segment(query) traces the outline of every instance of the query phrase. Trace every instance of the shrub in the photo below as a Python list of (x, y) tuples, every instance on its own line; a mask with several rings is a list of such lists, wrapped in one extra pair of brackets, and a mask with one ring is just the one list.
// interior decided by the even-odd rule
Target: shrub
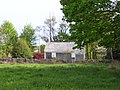
[(32, 53), (31, 50), (27, 44), (26, 40), (22, 39), (19, 39), (16, 44), (13, 48), (12, 55), (13, 58), (31, 58), (32, 57)]
[(40, 60), (44, 59), (44, 54), (39, 52), (35, 53), (34, 52), (33, 58), (36, 59)]

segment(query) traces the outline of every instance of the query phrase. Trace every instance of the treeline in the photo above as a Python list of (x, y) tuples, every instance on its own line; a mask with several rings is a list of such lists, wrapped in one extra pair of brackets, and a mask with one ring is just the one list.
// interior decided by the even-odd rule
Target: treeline
[(8, 57), (19, 58), (23, 57), (21, 58), (31, 58), (32, 56), (32, 52), (34, 51), (34, 47), (36, 38), (35, 33), (35, 29), (33, 29), (33, 27), (29, 24), (24, 26), (23, 31), (19, 37), (17, 31), (12, 23), (8, 21), (4, 21), (4, 22), (0, 27), (0, 58), (6, 58)]
[[(31, 24), (28, 24), (23, 27), (22, 32), (18, 37), (18, 35), (17, 31), (13, 24), (9, 21), (4, 21), (2, 25), (0, 27), (0, 58), (6, 58), (10, 57), (15, 58), (32, 58), (33, 55), (35, 51), (40, 52), (44, 52), (45, 45), (38, 46), (42, 43), (40, 41), (41, 39), (46, 42), (50, 41), (53, 42), (60, 42), (70, 41), (69, 36), (69, 26), (66, 22), (62, 21), (59, 23), (57, 22), (55, 17), (53, 15), (53, 17), (46, 19), (43, 26), (36, 26), (36, 28), (33, 28)], [(37, 45), (37, 42), (39, 42), (39, 45)]]

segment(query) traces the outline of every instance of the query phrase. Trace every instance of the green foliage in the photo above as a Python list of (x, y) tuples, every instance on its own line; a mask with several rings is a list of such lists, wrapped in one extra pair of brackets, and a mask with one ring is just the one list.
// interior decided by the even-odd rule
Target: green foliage
[(8, 21), (3, 21), (5, 22), (1, 25), (0, 30), (0, 41), (2, 42), (0, 42), (2, 54), (3, 54), (2, 57), (8, 57), (8, 55), (10, 55), (12, 51), (12, 49), (17, 40), (18, 36), (17, 32), (12, 23)]
[(113, 48), (113, 57), (115, 60), (119, 60), (120, 62), (120, 45), (118, 46)]
[(58, 35), (54, 36), (54, 42), (69, 42), (73, 40), (70, 40), (69, 30), (69, 26), (66, 22), (65, 24), (65, 21), (61, 21), (63, 22), (59, 24), (58, 33)]
[(43, 65), (37, 64), (21, 64), (7, 65), (4, 64), (0, 65), (0, 79), (1, 77), (0, 84), (0, 89), (3, 90), (43, 90), (119, 90), (120, 88), (120, 74), (119, 70), (114, 70), (110, 68), (109, 69), (107, 65), (92, 65), (94, 64), (89, 65), (85, 64), (81, 65), (69, 64), (56, 64), (52, 65), (48, 64)]
[(40, 45), (40, 52), (43, 53), (44, 53), (45, 45)]
[(115, 12), (120, 12), (119, 6), (120, 8), (120, 4), (119, 0), (117, 4), (112, 2), (109, 0), (68, 0), (61, 0), (60, 2), (63, 7), (62, 10), (65, 16), (65, 20), (70, 23), (70, 29), (71, 39), (76, 42), (77, 45), (76, 48), (81, 48), (81, 47), (94, 42), (98, 42), (98, 46), (99, 45), (107, 47), (112, 47), (117, 44), (120, 44), (120, 35), (119, 37), (120, 31), (120, 15)]
[(13, 48), (12, 55), (13, 58), (31, 58), (32, 57), (32, 53), (31, 50), (28, 45), (25, 39), (19, 39), (16, 44)]
[(54, 42), (69, 42), (73, 40), (70, 40), (70, 38), (69, 34), (64, 33), (62, 32), (58, 32), (58, 35), (54, 37)]
[(35, 29), (32, 29), (34, 28), (30, 25), (32, 24), (27, 24), (29, 25), (25, 25), (22, 33), (21, 34), (20, 38), (24, 38), (27, 42), (28, 46), (32, 49), (33, 52), (34, 50), (34, 46), (36, 43), (35, 44), (36, 38), (35, 33)]
[(59, 57), (55, 57), (51, 60), (53, 60), (57, 61), (61, 59)]

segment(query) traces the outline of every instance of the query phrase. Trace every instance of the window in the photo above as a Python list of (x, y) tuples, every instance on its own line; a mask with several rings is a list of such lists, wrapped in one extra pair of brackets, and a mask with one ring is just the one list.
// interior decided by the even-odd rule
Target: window
[(52, 53), (52, 58), (55, 58), (56, 57), (56, 53)]
[(75, 53), (71, 53), (71, 57), (74, 58), (76, 57)]

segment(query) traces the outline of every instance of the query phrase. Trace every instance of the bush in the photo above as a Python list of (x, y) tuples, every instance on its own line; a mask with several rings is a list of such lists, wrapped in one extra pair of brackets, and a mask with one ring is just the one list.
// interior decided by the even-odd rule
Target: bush
[(119, 60), (120, 62), (120, 46), (113, 48), (113, 57), (115, 60)]
[(19, 39), (16, 44), (13, 48), (12, 53), (12, 57), (15, 58), (31, 58), (32, 57), (32, 53), (31, 50), (27, 44), (26, 40), (22, 39)]
[(37, 52), (39, 53), (34, 53), (33, 58), (36, 59), (40, 60), (44, 59), (44, 54), (42, 53)]

